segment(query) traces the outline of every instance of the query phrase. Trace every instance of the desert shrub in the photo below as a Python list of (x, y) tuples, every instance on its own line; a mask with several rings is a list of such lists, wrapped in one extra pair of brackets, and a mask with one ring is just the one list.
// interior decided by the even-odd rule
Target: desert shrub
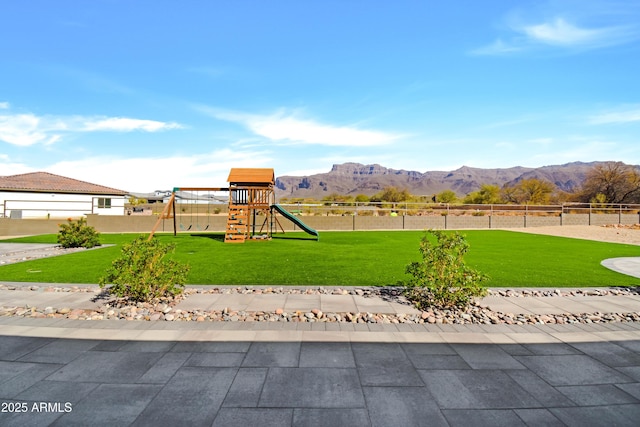
[(402, 283), (405, 295), (415, 304), (418, 309), (424, 309), (428, 307), (443, 308), (464, 308), (471, 302), (473, 297), (478, 297), (486, 295), (486, 289), (481, 284), (487, 280), (487, 276), (465, 265), (463, 258), (469, 249), (469, 245), (464, 237), (457, 232), (448, 233), (438, 230), (428, 230), (421, 239), (419, 251), (423, 260), (407, 264), (405, 272), (413, 277)]
[(69, 218), (66, 224), (60, 224), (57, 240), (63, 248), (80, 248), (78, 247), (91, 248), (96, 246), (100, 246), (99, 234), (93, 226), (88, 226), (84, 218), (80, 218), (76, 222)]
[(110, 292), (118, 297), (136, 301), (150, 301), (156, 298), (165, 297), (173, 297), (182, 293), (190, 267), (170, 258), (165, 257), (174, 250), (175, 245), (166, 245), (155, 239), (149, 240), (144, 236), (140, 236), (129, 244), (123, 245), (121, 257), (113, 261), (112, 265), (99, 282), (101, 288), (111, 283)]

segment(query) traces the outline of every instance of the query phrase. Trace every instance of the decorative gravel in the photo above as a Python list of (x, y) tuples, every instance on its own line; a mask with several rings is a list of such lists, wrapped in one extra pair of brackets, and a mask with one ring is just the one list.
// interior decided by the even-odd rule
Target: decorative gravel
[[(356, 295), (366, 297), (376, 297), (400, 303), (410, 304), (403, 296), (400, 288), (391, 287), (383, 288), (295, 288), (275, 287), (271, 288), (229, 287), (187, 288), (184, 295), (174, 300), (160, 300), (153, 303), (130, 303), (109, 299), (108, 294), (89, 286), (17, 286), (0, 284), (0, 291), (29, 290), (36, 292), (83, 292), (96, 294), (96, 298), (105, 299), (105, 303), (95, 310), (47, 307), (0, 307), (0, 316), (11, 316), (41, 318), (61, 318), (87, 320), (117, 319), (130, 321), (261, 322), (334, 322), (399, 324), (403, 323), (424, 324), (501, 324), (514, 325), (537, 324), (560, 324), (626, 322), (640, 322), (640, 312), (622, 313), (599, 313), (527, 314), (494, 312), (477, 301), (464, 310), (431, 309), (414, 314), (394, 314), (351, 312), (323, 312), (319, 309), (289, 312), (279, 309), (272, 311), (243, 311), (226, 308), (222, 310), (183, 310), (176, 308), (177, 303), (193, 294), (307, 294)], [(609, 289), (543, 290), (529, 290), (491, 289), (489, 295), (505, 298), (587, 296), (622, 295), (636, 295), (640, 293), (639, 288), (615, 288)]]

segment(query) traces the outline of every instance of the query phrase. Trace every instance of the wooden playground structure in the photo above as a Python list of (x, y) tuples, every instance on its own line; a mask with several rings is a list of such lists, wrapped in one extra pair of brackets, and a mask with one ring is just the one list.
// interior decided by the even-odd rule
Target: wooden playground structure
[(248, 238), (257, 236), (256, 231), (258, 216), (265, 217), (259, 232), (261, 234), (267, 224), (267, 232), (260, 238), (270, 238), (272, 230), (272, 215), (271, 206), (275, 204), (275, 195), (274, 190), (275, 178), (273, 169), (262, 169), (232, 168), (228, 177), (229, 187), (229, 207), (227, 225), (225, 235), (225, 243), (242, 243)]
[(275, 203), (275, 176), (273, 168), (232, 168), (227, 179), (229, 187), (175, 187), (168, 202), (153, 228), (149, 237), (151, 239), (162, 222), (167, 219), (173, 219), (173, 231), (176, 236), (178, 225), (176, 219), (176, 193), (181, 192), (204, 192), (229, 191), (227, 224), (224, 239), (225, 243), (242, 243), (248, 239), (266, 240), (270, 238), (277, 224), (284, 233), (284, 230), (275, 216), (275, 210), (301, 227), (305, 231), (318, 237), (318, 233), (291, 214)]

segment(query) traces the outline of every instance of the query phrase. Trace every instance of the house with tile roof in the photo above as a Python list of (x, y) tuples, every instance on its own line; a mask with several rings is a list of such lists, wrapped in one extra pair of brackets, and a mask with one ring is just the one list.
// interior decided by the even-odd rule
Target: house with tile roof
[(0, 217), (15, 218), (78, 218), (88, 214), (113, 215), (124, 215), (127, 192), (120, 190), (45, 172), (34, 172), (9, 176), (0, 176)]

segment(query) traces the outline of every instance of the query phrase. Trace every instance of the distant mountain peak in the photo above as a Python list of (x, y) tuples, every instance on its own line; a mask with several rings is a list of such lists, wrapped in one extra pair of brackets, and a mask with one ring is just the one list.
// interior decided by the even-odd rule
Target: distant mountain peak
[(342, 174), (349, 175), (383, 175), (389, 172), (391, 170), (378, 164), (372, 164), (366, 165), (358, 163), (349, 162), (349, 163), (338, 164), (334, 164), (332, 168), (330, 173)]
[(370, 196), (390, 186), (408, 190), (411, 194), (422, 195), (432, 195), (447, 190), (451, 190), (462, 196), (479, 189), (481, 185), (488, 184), (501, 186), (532, 178), (542, 179), (552, 182), (563, 191), (574, 191), (582, 182), (587, 172), (595, 165), (602, 162), (573, 162), (560, 165), (553, 165), (536, 168), (517, 166), (509, 168), (497, 168), (487, 169), (464, 166), (452, 171), (431, 171), (423, 172), (388, 168), (378, 164), (365, 164), (348, 162), (340, 164), (334, 164), (329, 172), (305, 176), (284, 176), (276, 178), (276, 197), (281, 198), (321, 198), (334, 193), (349, 195), (364, 194)]

